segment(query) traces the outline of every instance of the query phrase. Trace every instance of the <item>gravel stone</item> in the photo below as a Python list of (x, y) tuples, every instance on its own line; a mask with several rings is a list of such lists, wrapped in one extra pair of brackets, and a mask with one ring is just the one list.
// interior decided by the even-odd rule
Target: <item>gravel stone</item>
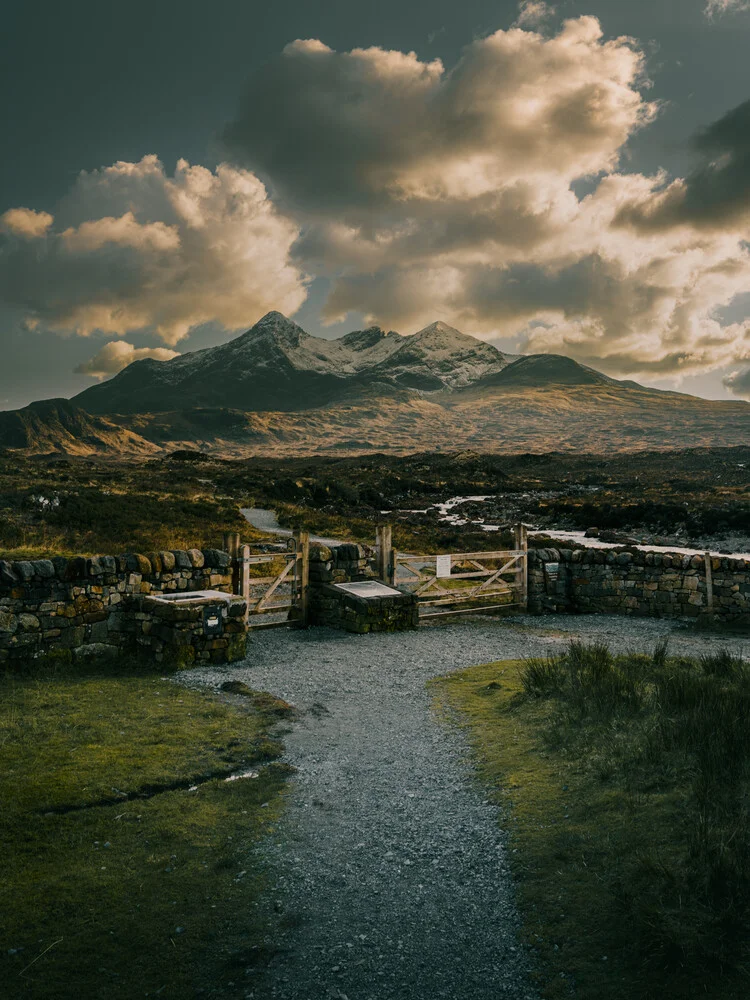
[(488, 803), (474, 773), (463, 733), (435, 717), (426, 683), (431, 677), (487, 661), (540, 655), (563, 648), (571, 638), (605, 641), (614, 649), (652, 651), (657, 640), (669, 636), (671, 654), (695, 655), (725, 647), (741, 652), (741, 638), (697, 633), (680, 621), (603, 616), (552, 615), (504, 619), (476, 618), (452, 624), (431, 623), (411, 633), (356, 635), (322, 629), (255, 633), (245, 662), (185, 671), (178, 677), (186, 686), (218, 688), (232, 678), (271, 692), (296, 705), (302, 714), (285, 735), (286, 759), (297, 768), (280, 826), (258, 850), (275, 882), (268, 908), (288, 928), (272, 936), (280, 948), (267, 970), (246, 969), (244, 996), (297, 1000), (344, 995), (351, 1000), (529, 1000), (538, 996), (529, 984), (530, 958), (518, 942), (519, 925), (505, 839), (496, 807)]

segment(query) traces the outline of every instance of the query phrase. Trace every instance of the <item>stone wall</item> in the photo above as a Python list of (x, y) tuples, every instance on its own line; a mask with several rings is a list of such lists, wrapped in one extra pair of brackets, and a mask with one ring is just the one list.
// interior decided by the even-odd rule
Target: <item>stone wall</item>
[(356, 544), (346, 544), (331, 548), (323, 545), (313, 543), (310, 547), (309, 576), (310, 587), (314, 590), (319, 585), (367, 580), (376, 578), (374, 567), (374, 551), (368, 547)]
[(46, 559), (32, 561), (0, 562), (0, 662), (27, 659), (57, 648), (75, 650), (77, 654), (110, 652), (133, 647), (132, 614), (139, 610), (133, 600), (149, 594), (211, 589), (232, 593), (232, 578), (228, 553), (213, 549), (202, 551), (194, 549), (137, 554)]
[(333, 548), (315, 544), (310, 547), (308, 604), (308, 624), (323, 625), (361, 634), (384, 631), (398, 631), (415, 627), (418, 623), (418, 604), (414, 595), (402, 593), (366, 598), (337, 589), (336, 584), (376, 580), (375, 553), (371, 548), (354, 544), (341, 545)]
[[(135, 596), (128, 601), (131, 610), (125, 614), (123, 625), (126, 634), (132, 635), (136, 652), (143, 652), (156, 661), (183, 668), (202, 663), (224, 663), (244, 659), (246, 653), (247, 631), (246, 618), (247, 604), (244, 598), (209, 596), (182, 602), (167, 602), (153, 594)], [(204, 612), (219, 625), (207, 633), (204, 622)]]
[(643, 616), (695, 618), (712, 615), (716, 620), (742, 624), (750, 623), (750, 560), (713, 556), (710, 561), (712, 609), (710, 605), (705, 556), (648, 552), (632, 548), (604, 549), (585, 548), (569, 549), (529, 549), (529, 610), (533, 612), (618, 613)]

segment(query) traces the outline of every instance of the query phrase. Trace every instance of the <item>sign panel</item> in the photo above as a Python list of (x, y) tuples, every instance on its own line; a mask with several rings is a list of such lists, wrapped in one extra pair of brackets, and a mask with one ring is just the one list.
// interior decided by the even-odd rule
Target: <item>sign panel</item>
[(214, 606), (206, 606), (203, 610), (203, 631), (204, 635), (223, 635), (223, 618), (221, 608)]
[(445, 555), (438, 555), (436, 558), (436, 576), (439, 578), (447, 578), (451, 576), (451, 571), (452, 559), (450, 554)]

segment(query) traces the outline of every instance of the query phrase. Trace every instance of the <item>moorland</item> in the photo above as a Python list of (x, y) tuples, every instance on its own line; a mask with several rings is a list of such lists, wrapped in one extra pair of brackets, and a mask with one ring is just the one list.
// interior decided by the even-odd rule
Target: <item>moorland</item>
[[(276, 509), (281, 523), (365, 543), (373, 541), (376, 523), (392, 522), (398, 549), (427, 552), (487, 548), (490, 536), (482, 525), (507, 526), (521, 520), (539, 529), (598, 529), (613, 538), (746, 551), (750, 545), (750, 446), (631, 454), (482, 454), (473, 451), (344, 457), (226, 459), (187, 449), (161, 457), (133, 460), (0, 454), (0, 552), (13, 558), (59, 554), (134, 551), (216, 545), (224, 531), (240, 531), (244, 541), (261, 541), (261, 536), (242, 517), (241, 508), (260, 507)], [(478, 496), (453, 504), (446, 522), (441, 502)]]

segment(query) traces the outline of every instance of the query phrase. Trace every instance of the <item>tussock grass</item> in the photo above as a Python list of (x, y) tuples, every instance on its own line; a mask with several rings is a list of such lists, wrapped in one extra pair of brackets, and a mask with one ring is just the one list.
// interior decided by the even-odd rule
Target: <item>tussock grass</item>
[(460, 710), (478, 755), (482, 775), (506, 809), (527, 939), (538, 955), (543, 996), (593, 998), (710, 997), (725, 1000), (750, 993), (750, 664), (726, 651), (692, 660), (670, 658), (663, 644), (650, 655), (612, 653), (606, 646), (571, 643), (562, 655), (477, 667), (439, 680), (436, 690), (441, 701)]
[[(0, 846), (3, 862), (0, 898), (0, 993), (7, 998), (131, 998), (140, 996), (181, 997), (212, 995), (267, 955), (266, 928), (256, 907), (264, 882), (251, 848), (276, 822), (287, 769), (273, 761), (281, 747), (266, 731), (278, 718), (257, 709), (258, 699), (238, 707), (176, 685), (168, 678), (125, 663), (106, 673), (73, 674), (60, 666), (32, 677), (11, 676), (0, 680)], [(259, 776), (227, 782), (229, 773), (251, 770)]]

